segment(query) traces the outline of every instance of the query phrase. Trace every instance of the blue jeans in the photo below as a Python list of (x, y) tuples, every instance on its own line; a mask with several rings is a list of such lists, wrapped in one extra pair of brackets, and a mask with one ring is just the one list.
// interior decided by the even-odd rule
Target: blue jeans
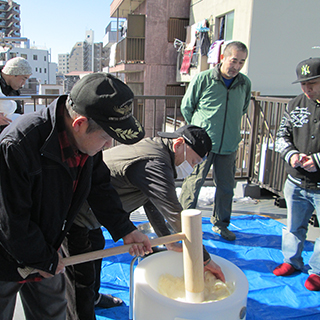
[(186, 178), (183, 183), (179, 200), (183, 208), (183, 209), (196, 208), (198, 197), (202, 186), (211, 167), (213, 168), (213, 181), (216, 187), (216, 190), (214, 203), (213, 216), (211, 220), (214, 225), (220, 227), (226, 227), (229, 225), (231, 216), (233, 192), (235, 185), (235, 164), (237, 152), (226, 155), (217, 154), (210, 152), (206, 160), (195, 167), (191, 175)]
[[(316, 210), (318, 220), (320, 221), (320, 190), (303, 189), (287, 179), (284, 188), (284, 194), (287, 206), (287, 227), (283, 227), (282, 238), (282, 250), (284, 257), (284, 262), (289, 263), (299, 270), (303, 269), (304, 265), (303, 260), (301, 255), (303, 250), (305, 240), (308, 229), (308, 223), (314, 210)], [(315, 240), (314, 250), (309, 262), (310, 269), (308, 273), (320, 274), (320, 237)]]

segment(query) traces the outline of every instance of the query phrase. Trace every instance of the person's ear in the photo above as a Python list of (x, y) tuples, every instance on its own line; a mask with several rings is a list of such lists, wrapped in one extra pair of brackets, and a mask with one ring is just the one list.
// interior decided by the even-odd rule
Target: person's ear
[(184, 144), (185, 142), (183, 138), (181, 137), (178, 138), (173, 141), (173, 151), (176, 152), (177, 152), (179, 148), (181, 148)]
[(73, 120), (72, 125), (73, 129), (77, 132), (79, 132), (83, 127), (87, 125), (88, 121), (88, 119), (87, 118), (83, 116), (81, 116), (77, 117), (77, 118)]

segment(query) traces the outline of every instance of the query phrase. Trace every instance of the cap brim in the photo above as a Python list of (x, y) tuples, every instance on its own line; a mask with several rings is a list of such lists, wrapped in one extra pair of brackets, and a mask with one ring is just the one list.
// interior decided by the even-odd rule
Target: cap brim
[(106, 122), (97, 120), (95, 120), (103, 129), (105, 131), (114, 139), (119, 142), (125, 144), (133, 144), (139, 141), (144, 138), (145, 134), (144, 129), (135, 117), (131, 116), (125, 120), (119, 121)]
[(175, 132), (160, 132), (156, 133), (159, 134), (157, 135), (163, 138), (178, 138), (182, 135), (180, 135)]
[(293, 82), (291, 83), (293, 84), (301, 82), (307, 81), (318, 78), (320, 77), (320, 75), (316, 75), (318, 76), (315, 76), (307, 78), (296, 80)]

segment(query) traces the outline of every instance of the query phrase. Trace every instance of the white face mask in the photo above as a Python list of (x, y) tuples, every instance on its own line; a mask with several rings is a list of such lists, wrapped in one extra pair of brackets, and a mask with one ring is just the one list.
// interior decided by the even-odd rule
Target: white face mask
[(179, 179), (183, 179), (190, 175), (193, 171), (193, 169), (192, 167), (187, 160), (185, 160), (178, 166), (176, 166), (177, 178)]
[(193, 171), (193, 168), (186, 159), (186, 143), (184, 146), (184, 158), (185, 160), (178, 166), (176, 166), (177, 178), (178, 179), (183, 179), (190, 175)]

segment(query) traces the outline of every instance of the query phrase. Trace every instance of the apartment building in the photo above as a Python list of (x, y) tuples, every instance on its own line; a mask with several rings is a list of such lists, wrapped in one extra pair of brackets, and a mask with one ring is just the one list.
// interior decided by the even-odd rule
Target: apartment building
[[(109, 68), (110, 72), (123, 76), (124, 81), (127, 83), (136, 95), (178, 95), (184, 93), (184, 89), (176, 80), (176, 65), (177, 53), (173, 45), (175, 38), (185, 37), (186, 31), (185, 26), (189, 25), (189, 18), (190, 0), (147, 0), (143, 1), (119, 0), (114, 0), (110, 6), (110, 16), (113, 18), (118, 18), (126, 19), (127, 23), (123, 38), (117, 43), (114, 52), (114, 61), (113, 66)], [(145, 117), (145, 129), (147, 135), (152, 135), (151, 126), (154, 111), (159, 115), (155, 130), (162, 130), (164, 108), (160, 104), (155, 110), (153, 105), (146, 105), (143, 110), (135, 110), (138, 114), (138, 118)]]
[(104, 49), (106, 59), (105, 60), (105, 65), (102, 70), (103, 71), (109, 73), (110, 60), (110, 56), (112, 56), (112, 46), (118, 42), (122, 37), (122, 33), (120, 30), (120, 25), (125, 22), (120, 22), (119, 20), (117, 21), (110, 21), (106, 28), (105, 29), (105, 34), (103, 40), (103, 51)]
[(89, 71), (97, 72), (102, 71), (107, 64), (107, 59), (105, 53), (102, 42), (94, 43), (94, 30), (87, 30), (85, 36), (85, 40), (81, 42), (77, 42), (73, 47), (69, 55), (69, 66), (68, 73), (72, 72)]
[(20, 5), (15, 2), (11, 0), (6, 0), (8, 1), (0, 1), (0, 33), (1, 33), (6, 37), (20, 37)]
[(64, 53), (62, 54), (58, 54), (58, 75), (63, 75), (69, 73), (69, 53)]
[[(291, 85), (296, 78), (295, 69), (298, 62), (307, 58), (320, 56), (320, 40), (315, 28), (315, 23), (318, 19), (318, 14), (320, 7), (320, 1), (307, 0), (303, 1), (299, 0), (223, 0), (190, 0), (190, 22), (189, 27), (194, 30), (194, 26), (205, 20), (209, 23), (209, 36), (212, 44), (219, 39), (226, 41), (231, 40), (240, 40), (248, 46), (249, 54), (242, 72), (248, 75), (252, 82), (252, 90), (259, 92), (263, 95), (282, 96), (290, 96), (299, 94), (301, 90), (299, 85)], [(177, 65), (177, 81), (188, 84), (193, 75), (205, 69), (212, 68), (213, 64), (207, 64), (207, 57), (200, 59), (196, 67), (191, 66), (188, 74), (181, 75), (179, 71), (179, 59)], [(184, 39), (186, 43), (190, 40)]]

